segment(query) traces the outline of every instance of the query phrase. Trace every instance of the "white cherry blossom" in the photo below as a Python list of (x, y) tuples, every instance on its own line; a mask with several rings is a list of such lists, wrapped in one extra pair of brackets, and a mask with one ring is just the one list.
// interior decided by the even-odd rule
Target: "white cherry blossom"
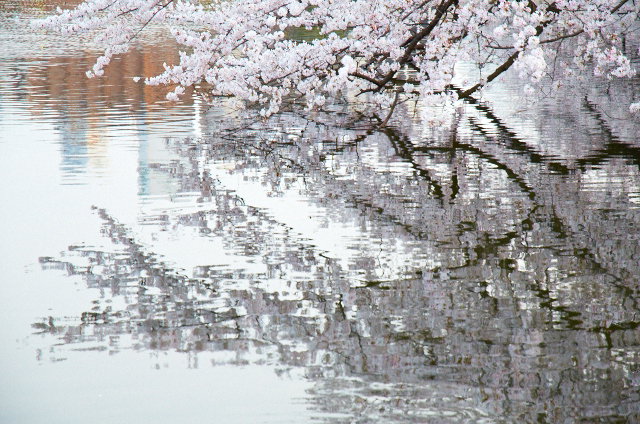
[[(151, 22), (167, 25), (186, 53), (180, 53), (180, 63), (166, 65), (163, 73), (144, 80), (148, 85), (179, 84), (166, 98), (176, 100), (188, 86), (206, 82), (212, 96), (231, 96), (246, 104), (258, 104), (264, 117), (277, 112), (286, 104), (304, 101), (309, 109), (316, 109), (347, 93), (367, 93), (379, 106), (393, 109), (399, 99), (418, 96), (429, 104), (441, 104), (476, 94), (511, 67), (527, 82), (527, 93), (558, 65), (567, 79), (587, 70), (602, 78), (633, 77), (636, 71), (626, 54), (626, 39), (638, 39), (638, 2), (628, 0), (376, 0), (252, 0), (208, 1), (186, 0), (86, 0), (73, 9), (63, 10), (33, 23), (34, 27), (56, 31), (66, 35), (94, 32), (98, 41), (105, 45), (104, 53), (87, 73), (89, 77), (100, 76), (113, 57), (126, 51), (132, 39)], [(488, 70), (464, 87), (452, 85), (455, 66), (462, 61), (473, 62)], [(556, 60), (562, 48), (566, 57)], [(629, 110), (638, 110), (635, 103)]]

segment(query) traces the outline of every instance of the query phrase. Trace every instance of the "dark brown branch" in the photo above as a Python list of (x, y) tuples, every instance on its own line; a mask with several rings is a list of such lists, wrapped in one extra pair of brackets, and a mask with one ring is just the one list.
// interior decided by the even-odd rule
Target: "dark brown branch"
[(348, 75), (351, 75), (355, 77), (363, 79), (372, 83), (378, 86), (379, 88), (382, 84), (382, 83), (374, 78), (368, 76), (359, 72), (360, 71), (356, 71)]
[(565, 39), (574, 37), (584, 33), (584, 30), (580, 30), (573, 33), (559, 36), (549, 39), (540, 41), (540, 44), (546, 44), (551, 43)]
[[(479, 83), (468, 89), (458, 94), (461, 99), (470, 97), (474, 93), (484, 85), (488, 84), (511, 67), (520, 54), (520, 51), (516, 51), (509, 56), (509, 57), (488, 76), (485, 84), (481, 84)], [(536, 27), (536, 36), (539, 36), (543, 32), (545, 27), (553, 21), (553, 18), (543, 22)], [(554, 3), (551, 3), (546, 10), (547, 12), (558, 13), (559, 11)], [(532, 12), (535, 12), (537, 5), (531, 0), (529, 0), (528, 4)]]
[(628, 0), (621, 0), (621, 2), (612, 9), (610, 13), (616, 13), (622, 6), (628, 2)]
[[(447, 0), (437, 8), (435, 16), (427, 26), (408, 40), (408, 45), (405, 41), (403, 47), (406, 43), (405, 53), (402, 58), (400, 58), (399, 63), (400, 67), (410, 60), (412, 57), (413, 52), (416, 48), (419, 42), (421, 41), (431, 33), (439, 23), (445, 13), (453, 4), (457, 3), (457, 0)], [(380, 82), (377, 89), (373, 92), (379, 92), (393, 77), (397, 72), (397, 70), (391, 70)]]
[(396, 91), (395, 95), (394, 100), (386, 117), (378, 126), (377, 128), (379, 129), (385, 126), (388, 122), (394, 111), (398, 101), (399, 95), (399, 91)]
[(486, 47), (495, 50), (509, 50), (513, 49), (513, 46), (492, 45), (491, 45), (489, 43)]
[[(501, 65), (497, 68), (487, 78), (487, 83), (491, 82), (501, 74), (510, 68), (513, 64), (520, 53), (519, 51), (516, 51)], [(461, 99), (470, 97), (474, 93), (484, 85), (479, 83), (461, 93), (457, 96)]]
[[(512, 66), (520, 53), (520, 51), (516, 51), (508, 57), (504, 63), (494, 70), (494, 71), (487, 79), (487, 83), (492, 81)], [(459, 93), (459, 98), (468, 98), (480, 88), (482, 87), (482, 84), (477, 84), (472, 87)], [(541, 41), (541, 43), (550, 43), (567, 38), (574, 37), (584, 32), (584, 30), (580, 30), (574, 33), (556, 37), (548, 40)], [(538, 36), (543, 32), (545, 27), (549, 25), (554, 19), (549, 19), (536, 27), (536, 35)], [(555, 14), (559, 13), (559, 10), (554, 2), (548, 5), (546, 9), (547, 12), (551, 12)], [(629, 0), (621, 0), (611, 11), (610, 13), (614, 13), (620, 9)], [(532, 0), (529, 0), (528, 4), (532, 11), (535, 11), (537, 6)]]

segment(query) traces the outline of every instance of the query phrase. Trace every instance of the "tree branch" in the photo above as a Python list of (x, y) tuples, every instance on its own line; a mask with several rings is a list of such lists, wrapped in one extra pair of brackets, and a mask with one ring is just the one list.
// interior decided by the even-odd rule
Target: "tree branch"
[(360, 71), (354, 71), (354, 72), (349, 75), (351, 75), (355, 77), (363, 79), (372, 83), (378, 86), (379, 87), (384, 84), (374, 78), (368, 76), (359, 72)]
[[(416, 34), (410, 39), (403, 56), (399, 61), (400, 67), (410, 60), (413, 52), (420, 41), (431, 33), (438, 24), (445, 13), (453, 4), (457, 3), (458, 0), (447, 0), (436, 9), (436, 14), (430, 23), (421, 31)], [(397, 70), (391, 70), (380, 82), (377, 89), (373, 92), (379, 92), (393, 77), (397, 72)], [(402, 45), (406, 44), (406, 42)]]
[[(469, 97), (484, 85), (494, 80), (496, 78), (511, 67), (520, 54), (520, 51), (516, 51), (510, 55), (510, 56), (487, 77), (487, 82), (484, 84), (479, 83), (468, 89), (458, 94), (460, 99), (467, 98)], [(550, 19), (541, 23), (536, 28), (536, 36), (539, 36), (547, 25), (554, 20)], [(558, 11), (554, 1), (554, 3), (549, 4), (546, 10), (548, 12), (557, 13)], [(531, 0), (529, 0), (528, 4), (532, 12), (535, 12), (537, 5)]]
[(394, 100), (386, 117), (377, 127), (379, 129), (385, 126), (388, 122), (394, 111), (398, 101), (399, 95), (399, 91), (396, 91), (395, 94)]
[[(516, 51), (511, 55), (509, 57), (504, 63), (494, 70), (494, 72), (487, 77), (487, 83), (491, 82), (501, 74), (510, 68), (513, 64), (520, 53), (520, 51)], [(479, 83), (457, 95), (461, 99), (470, 97), (474, 93), (484, 85)]]
[(573, 33), (559, 36), (549, 39), (540, 41), (540, 44), (546, 44), (551, 43), (565, 39), (574, 37), (584, 33), (584, 30), (579, 30)]
[(628, 0), (621, 0), (620, 3), (613, 8), (610, 13), (616, 13), (622, 6), (628, 2)]

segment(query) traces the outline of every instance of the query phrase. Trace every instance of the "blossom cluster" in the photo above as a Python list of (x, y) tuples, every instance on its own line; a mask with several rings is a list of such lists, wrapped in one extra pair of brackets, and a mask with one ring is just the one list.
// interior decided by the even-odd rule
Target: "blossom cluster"
[[(473, 94), (512, 66), (520, 77), (527, 80), (527, 89), (538, 83), (559, 63), (567, 76), (586, 70), (608, 78), (634, 76), (635, 72), (625, 50), (625, 38), (637, 31), (639, 11), (632, 1), (618, 0), (377, 0), (229, 0), (87, 0), (72, 10), (59, 10), (56, 14), (35, 22), (35, 26), (70, 35), (97, 30), (98, 41), (106, 45), (105, 51), (87, 75), (100, 76), (113, 56), (127, 50), (132, 39), (152, 21), (168, 25), (174, 37), (186, 50), (180, 54), (180, 63), (166, 67), (162, 74), (146, 79), (147, 84), (179, 84), (167, 97), (175, 101), (187, 86), (206, 82), (212, 96), (231, 96), (246, 104), (259, 104), (264, 117), (276, 113), (288, 102), (305, 102), (309, 109), (321, 108), (328, 100), (349, 92), (371, 92), (381, 105), (390, 105), (397, 96), (443, 102)], [(475, 63), (491, 72), (470, 83), (470, 87), (457, 87), (452, 84), (455, 66), (462, 61)], [(559, 56), (562, 46), (571, 46), (569, 55)]]

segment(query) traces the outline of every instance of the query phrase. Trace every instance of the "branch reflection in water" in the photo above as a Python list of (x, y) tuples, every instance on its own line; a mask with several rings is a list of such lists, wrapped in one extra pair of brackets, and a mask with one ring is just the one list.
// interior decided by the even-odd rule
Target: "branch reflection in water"
[[(162, 209), (150, 200), (137, 229), (129, 228), (97, 206), (111, 250), (73, 246), (61, 257), (41, 257), (42, 268), (64, 269), (101, 291), (103, 298), (74, 321), (60, 325), (60, 317), (46, 317), (33, 328), (72, 349), (91, 346), (114, 352), (125, 348), (212, 354), (212, 365), (272, 364), (282, 371), (299, 368), (314, 385), (311, 395), (317, 412), (339, 413), (356, 422), (548, 422), (640, 419), (640, 344), (638, 299), (640, 268), (640, 149), (626, 138), (614, 135), (597, 109), (587, 102), (580, 107), (589, 120), (583, 127), (600, 129), (585, 136), (584, 148), (560, 155), (532, 148), (483, 104), (470, 104), (458, 113), (451, 125), (426, 136), (413, 133), (415, 126), (399, 124), (380, 133), (361, 116), (337, 113), (310, 121), (289, 113), (228, 136), (167, 141), (167, 148), (180, 159), (149, 166), (173, 182), (186, 207), (174, 202)], [(192, 268), (180, 267), (180, 250), (205, 240), (207, 251), (186, 251), (201, 261)], [(559, 151), (577, 140), (559, 135), (553, 141)]]

